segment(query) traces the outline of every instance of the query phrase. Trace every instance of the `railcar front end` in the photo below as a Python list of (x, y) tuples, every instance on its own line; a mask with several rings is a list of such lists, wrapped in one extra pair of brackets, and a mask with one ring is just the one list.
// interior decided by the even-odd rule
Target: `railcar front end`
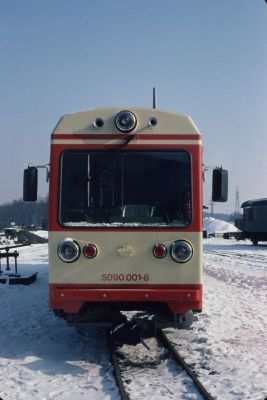
[(111, 326), (115, 312), (119, 310), (144, 310), (155, 315), (160, 323), (167, 326), (175, 323), (187, 325), (190, 312), (199, 312), (202, 308), (202, 156), (201, 135), (190, 117), (154, 109), (132, 108), (128, 110), (110, 108), (90, 110), (63, 116), (52, 133), (51, 142), (49, 241), (49, 273), (50, 307), (73, 324), (80, 326)]

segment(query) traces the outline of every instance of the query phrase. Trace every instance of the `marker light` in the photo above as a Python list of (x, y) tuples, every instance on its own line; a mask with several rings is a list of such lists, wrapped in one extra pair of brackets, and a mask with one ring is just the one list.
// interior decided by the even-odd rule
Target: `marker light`
[(149, 126), (151, 127), (155, 127), (157, 124), (157, 119), (155, 117), (151, 117), (149, 120)]
[(98, 249), (95, 245), (90, 243), (85, 246), (84, 246), (83, 250), (84, 256), (91, 259), (95, 257), (98, 253)]
[(189, 242), (183, 240), (179, 240), (174, 242), (171, 246), (170, 253), (173, 260), (180, 263), (184, 263), (190, 260), (193, 254), (193, 250), (192, 247)]
[(136, 127), (137, 121), (136, 117), (132, 112), (125, 110), (118, 113), (115, 118), (115, 125), (118, 130), (122, 132), (129, 132), (133, 130)]
[(73, 262), (77, 260), (80, 254), (80, 248), (79, 246), (73, 239), (69, 238), (64, 238), (60, 243), (57, 250), (59, 258), (63, 261), (69, 263)]
[(160, 259), (165, 257), (167, 253), (167, 249), (165, 245), (161, 244), (156, 244), (153, 249), (153, 253), (155, 257)]
[(99, 128), (103, 127), (104, 123), (104, 120), (101, 118), (96, 118), (94, 122), (94, 126), (97, 128)]

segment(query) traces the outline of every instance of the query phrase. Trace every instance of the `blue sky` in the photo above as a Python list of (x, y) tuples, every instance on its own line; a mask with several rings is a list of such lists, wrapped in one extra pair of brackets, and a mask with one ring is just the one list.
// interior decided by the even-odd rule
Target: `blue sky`
[[(111, 1), (91, 0), (38, 0), (0, 0), (0, 130), (1, 134), (0, 167), (0, 204), (22, 196), (22, 170), (29, 163), (47, 163), (49, 159), (49, 147), (50, 133), (61, 115), (89, 108), (108, 106), (152, 106), (152, 87), (156, 86), (158, 90), (158, 108), (191, 115), (203, 135), (204, 145), (204, 162), (209, 165), (223, 164), (229, 171), (229, 204), (215, 206), (215, 211), (234, 211), (235, 191), (238, 184), (241, 201), (267, 196), (267, 5), (264, 0), (115, 0)], [(48, 191), (44, 174), (40, 173), (40, 195), (44, 196)], [(207, 182), (204, 187), (206, 204), (209, 200), (211, 174), (207, 174)]]

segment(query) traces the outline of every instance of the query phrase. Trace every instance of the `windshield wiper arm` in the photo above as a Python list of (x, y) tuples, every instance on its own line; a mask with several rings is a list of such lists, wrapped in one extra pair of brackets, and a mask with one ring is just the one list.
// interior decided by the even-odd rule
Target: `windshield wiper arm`
[(135, 134), (130, 134), (132, 135), (128, 135), (125, 141), (117, 147), (115, 149), (111, 149), (111, 151), (117, 151), (121, 149), (127, 145), (131, 141), (135, 138)]
[[(132, 135), (128, 135), (125, 141), (116, 148), (114, 149), (109, 149), (112, 151), (117, 151), (121, 149), (129, 143), (130, 143), (130, 141), (134, 139), (135, 135), (136, 134), (130, 134)], [(88, 183), (88, 181), (90, 182), (95, 178), (101, 174), (102, 172), (108, 168), (108, 165), (105, 165), (105, 166), (93, 175), (90, 175), (82, 178), (85, 179)]]

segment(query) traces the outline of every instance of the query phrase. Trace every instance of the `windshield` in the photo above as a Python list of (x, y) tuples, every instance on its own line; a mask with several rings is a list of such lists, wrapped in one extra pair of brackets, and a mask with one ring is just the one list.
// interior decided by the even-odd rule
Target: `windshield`
[(64, 152), (61, 158), (60, 222), (66, 226), (167, 226), (186, 227), (191, 221), (191, 157), (186, 151), (150, 151), (108, 152), (102, 152)]

